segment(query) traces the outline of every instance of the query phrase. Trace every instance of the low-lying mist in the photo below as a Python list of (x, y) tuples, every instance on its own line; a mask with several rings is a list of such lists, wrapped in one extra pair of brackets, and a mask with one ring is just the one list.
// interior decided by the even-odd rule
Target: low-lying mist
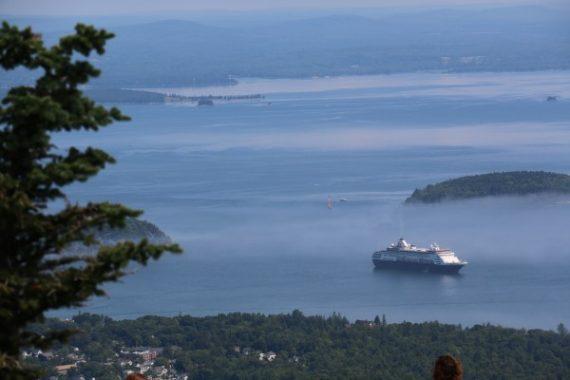
[(515, 197), (487, 198), (427, 205), (401, 205), (401, 199), (359, 200), (357, 194), (353, 194), (354, 199), (348, 198), (342, 202), (336, 201), (334, 209), (327, 209), (325, 195), (322, 201), (306, 201), (302, 204), (286, 203), (225, 210), (228, 215), (222, 227), (218, 224), (213, 224), (211, 229), (204, 227), (188, 235), (182, 232), (175, 234), (193, 255), (272, 256), (319, 256), (352, 258), (365, 260), (375, 250), (382, 248), (402, 237), (419, 246), (428, 246), (433, 242), (454, 250), (460, 257), (473, 263), (494, 261), (521, 264), (551, 263), (566, 260), (570, 257), (570, 236), (567, 232), (567, 223), (570, 218), (570, 197), (551, 195)]

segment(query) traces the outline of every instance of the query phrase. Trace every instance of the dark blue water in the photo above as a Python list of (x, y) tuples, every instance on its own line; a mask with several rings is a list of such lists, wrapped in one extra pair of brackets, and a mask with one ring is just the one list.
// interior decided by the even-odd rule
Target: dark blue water
[[(82, 311), (102, 313), (119, 318), (131, 318), (146, 314), (171, 315), (182, 313), (205, 315), (235, 311), (272, 313), (287, 312), (297, 308), (309, 314), (341, 313), (353, 319), (385, 314), (390, 321), (418, 321), (431, 320), (467, 324), (490, 322), (513, 326), (554, 328), (559, 322), (570, 323), (570, 239), (570, 198), (560, 196), (490, 199), (431, 206), (402, 206), (402, 201), (417, 187), (456, 176), (498, 170), (548, 170), (570, 173), (570, 102), (546, 103), (535, 87), (528, 97), (523, 88), (510, 97), (486, 84), (484, 92), (462, 96), (462, 89), (437, 85), (454, 93), (406, 93), (372, 88), (297, 94), (272, 94), (266, 99), (272, 103), (231, 104), (207, 108), (167, 105), (133, 105), (121, 107), (134, 121), (113, 126), (98, 134), (62, 135), (58, 143), (104, 146), (118, 158), (119, 163), (88, 183), (69, 188), (74, 200), (114, 200), (145, 210), (145, 218), (152, 221), (185, 247), (183, 256), (169, 256), (108, 287), (109, 297), (92, 300)], [(436, 241), (470, 262), (460, 276), (374, 271), (370, 258), (372, 252), (402, 236), (422, 246)], [(326, 208), (328, 195), (336, 200), (333, 210)], [(538, 72), (537, 83), (545, 79)], [(498, 82), (507, 80), (497, 74)]]
[[(204, 315), (235, 311), (276, 313), (289, 312), (296, 307), (310, 314), (329, 314), (335, 310), (353, 319), (385, 314), (392, 321), (415, 321), (436, 320), (456, 323), (473, 324), (488, 321), (509, 325), (554, 327), (562, 320), (568, 321), (568, 266), (493, 265), (474, 261), (462, 276), (450, 276), (373, 270), (363, 254), (352, 258), (347, 250), (347, 257), (330, 257), (298, 256), (284, 251), (280, 258), (272, 257), (241, 258), (233, 257), (204, 257), (192, 259), (182, 258), (160, 262), (131, 277), (126, 283), (111, 287), (111, 298), (105, 302), (97, 302), (88, 310), (124, 318), (131, 318), (143, 314), (175, 315), (181, 313)], [(133, 296), (135, 289), (145, 293)]]

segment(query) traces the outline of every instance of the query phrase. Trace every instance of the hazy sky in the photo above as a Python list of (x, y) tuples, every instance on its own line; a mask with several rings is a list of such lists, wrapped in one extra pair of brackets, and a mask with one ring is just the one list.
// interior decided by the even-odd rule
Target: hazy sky
[(520, 5), (525, 4), (548, 5), (563, 5), (568, 0), (409, 0), (290, 0), (284, 1), (268, 0), (153, 0), (0, 0), (0, 13), (18, 15), (110, 15), (114, 14), (186, 11), (224, 10), (232, 11), (269, 10), (300, 9), (304, 8), (315, 9), (346, 8), (351, 7), (394, 7), (419, 6), (423, 8), (433, 6), (498, 5)]

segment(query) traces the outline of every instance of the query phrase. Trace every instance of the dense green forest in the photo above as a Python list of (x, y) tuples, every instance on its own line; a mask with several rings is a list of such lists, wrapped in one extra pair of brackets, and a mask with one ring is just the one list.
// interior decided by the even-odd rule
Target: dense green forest
[(492, 196), (521, 195), (548, 193), (555, 193), (566, 194), (570, 193), (570, 175), (540, 171), (515, 171), (513, 172), (500, 172), (456, 178), (428, 186), (422, 189), (416, 189), (410, 197), (406, 199), (406, 203), (420, 202), (425, 203), (433, 203), (442, 201)]
[[(160, 347), (160, 355), (154, 361), (164, 365), (171, 365), (180, 374), (187, 374), (192, 379), (357, 379), (429, 379), (433, 363), (439, 355), (449, 353), (462, 359), (467, 379), (570, 379), (570, 336), (562, 324), (556, 331), (514, 329), (488, 325), (477, 325), (467, 328), (434, 322), (424, 323), (386, 323), (386, 319), (377, 317), (375, 321), (351, 323), (341, 316), (304, 316), (299, 310), (287, 315), (271, 315), (233, 313), (209, 317), (193, 317), (189, 316), (163, 317), (146, 316), (135, 320), (113, 320), (107, 317), (88, 314), (81, 314), (68, 321), (52, 319), (46, 323), (54, 327), (73, 327), (83, 331), (71, 339), (69, 346), (61, 346), (53, 351), (61, 358), (72, 349), (85, 355), (85, 362), (66, 375), (68, 379), (80, 373), (89, 378), (117, 378), (124, 374), (118, 358), (130, 347)], [(63, 364), (66, 360), (53, 358), (49, 361), (32, 361), (51, 371), (54, 364)], [(275, 360), (261, 360), (258, 353), (275, 352)], [(47, 325), (38, 325), (37, 330), (42, 331)]]

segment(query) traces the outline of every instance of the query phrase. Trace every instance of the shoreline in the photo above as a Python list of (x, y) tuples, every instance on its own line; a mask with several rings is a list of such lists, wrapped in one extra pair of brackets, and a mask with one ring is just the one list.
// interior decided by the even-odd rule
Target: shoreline
[[(538, 70), (534, 71), (469, 72), (435, 72), (429, 71), (386, 74), (340, 76), (327, 76), (307, 78), (276, 78), (272, 79), (252, 77), (237, 78), (238, 84), (230, 86), (214, 86), (196, 87), (180, 86), (127, 88), (132, 90), (184, 96), (239, 96), (255, 94), (265, 95), (280, 94), (313, 93), (342, 90), (350, 90), (384, 88), (389, 90), (406, 89), (411, 89), (419, 87), (428, 87), (453, 86), (461, 88), (485, 85), (489, 86), (498, 85), (507, 85), (503, 83), (496, 83), (497, 78), (507, 78), (511, 81), (516, 80), (515, 86), (525, 85), (529, 86), (536, 85), (535, 80), (539, 77), (556, 81), (562, 78), (570, 78), (570, 70)], [(478, 84), (473, 82), (483, 80), (489, 83)]]

